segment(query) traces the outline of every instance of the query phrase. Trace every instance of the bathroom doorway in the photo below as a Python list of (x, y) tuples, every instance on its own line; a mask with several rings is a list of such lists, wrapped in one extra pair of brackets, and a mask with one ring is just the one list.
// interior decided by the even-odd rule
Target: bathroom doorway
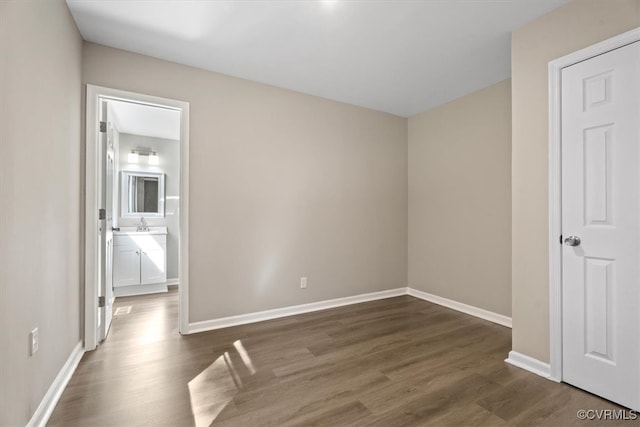
[(188, 324), (188, 143), (189, 103), (91, 85), (87, 85), (85, 239), (85, 350), (93, 350), (107, 337), (114, 314), (114, 302), (117, 297), (128, 297), (177, 290), (179, 300), (177, 326), (179, 333), (185, 331)]

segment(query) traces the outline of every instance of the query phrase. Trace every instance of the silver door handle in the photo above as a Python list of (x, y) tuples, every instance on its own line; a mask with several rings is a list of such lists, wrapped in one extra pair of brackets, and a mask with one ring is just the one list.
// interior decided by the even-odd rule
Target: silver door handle
[(577, 236), (569, 236), (564, 239), (564, 244), (570, 246), (574, 246), (572, 247), (579, 246), (581, 243), (581, 239)]

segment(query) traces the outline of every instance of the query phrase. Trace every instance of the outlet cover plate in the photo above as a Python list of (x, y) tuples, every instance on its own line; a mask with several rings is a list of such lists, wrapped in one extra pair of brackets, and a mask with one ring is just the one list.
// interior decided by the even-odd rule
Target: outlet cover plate
[(30, 355), (32, 355), (36, 354), (39, 348), (39, 331), (37, 327), (31, 331), (30, 336)]

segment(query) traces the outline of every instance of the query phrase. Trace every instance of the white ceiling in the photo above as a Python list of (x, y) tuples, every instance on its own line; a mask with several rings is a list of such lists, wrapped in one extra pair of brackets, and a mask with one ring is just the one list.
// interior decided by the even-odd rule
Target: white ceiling
[(563, 4), (569, 0), (282, 0), (215, 1), (174, 0), (66, 0), (84, 40), (97, 43), (272, 85), (404, 116), (410, 116), (510, 77), (510, 32), (527, 22)]
[(115, 122), (119, 132), (123, 133), (176, 140), (180, 140), (180, 111), (144, 105), (129, 102), (113, 101), (108, 101), (109, 107), (109, 113), (114, 115), (109, 119)]

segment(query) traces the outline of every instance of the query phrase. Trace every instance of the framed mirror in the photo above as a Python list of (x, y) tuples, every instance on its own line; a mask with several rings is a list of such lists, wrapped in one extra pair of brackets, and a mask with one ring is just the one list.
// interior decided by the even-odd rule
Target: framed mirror
[(121, 215), (123, 218), (156, 217), (164, 217), (165, 213), (165, 173), (159, 173), (140, 171), (121, 171)]

